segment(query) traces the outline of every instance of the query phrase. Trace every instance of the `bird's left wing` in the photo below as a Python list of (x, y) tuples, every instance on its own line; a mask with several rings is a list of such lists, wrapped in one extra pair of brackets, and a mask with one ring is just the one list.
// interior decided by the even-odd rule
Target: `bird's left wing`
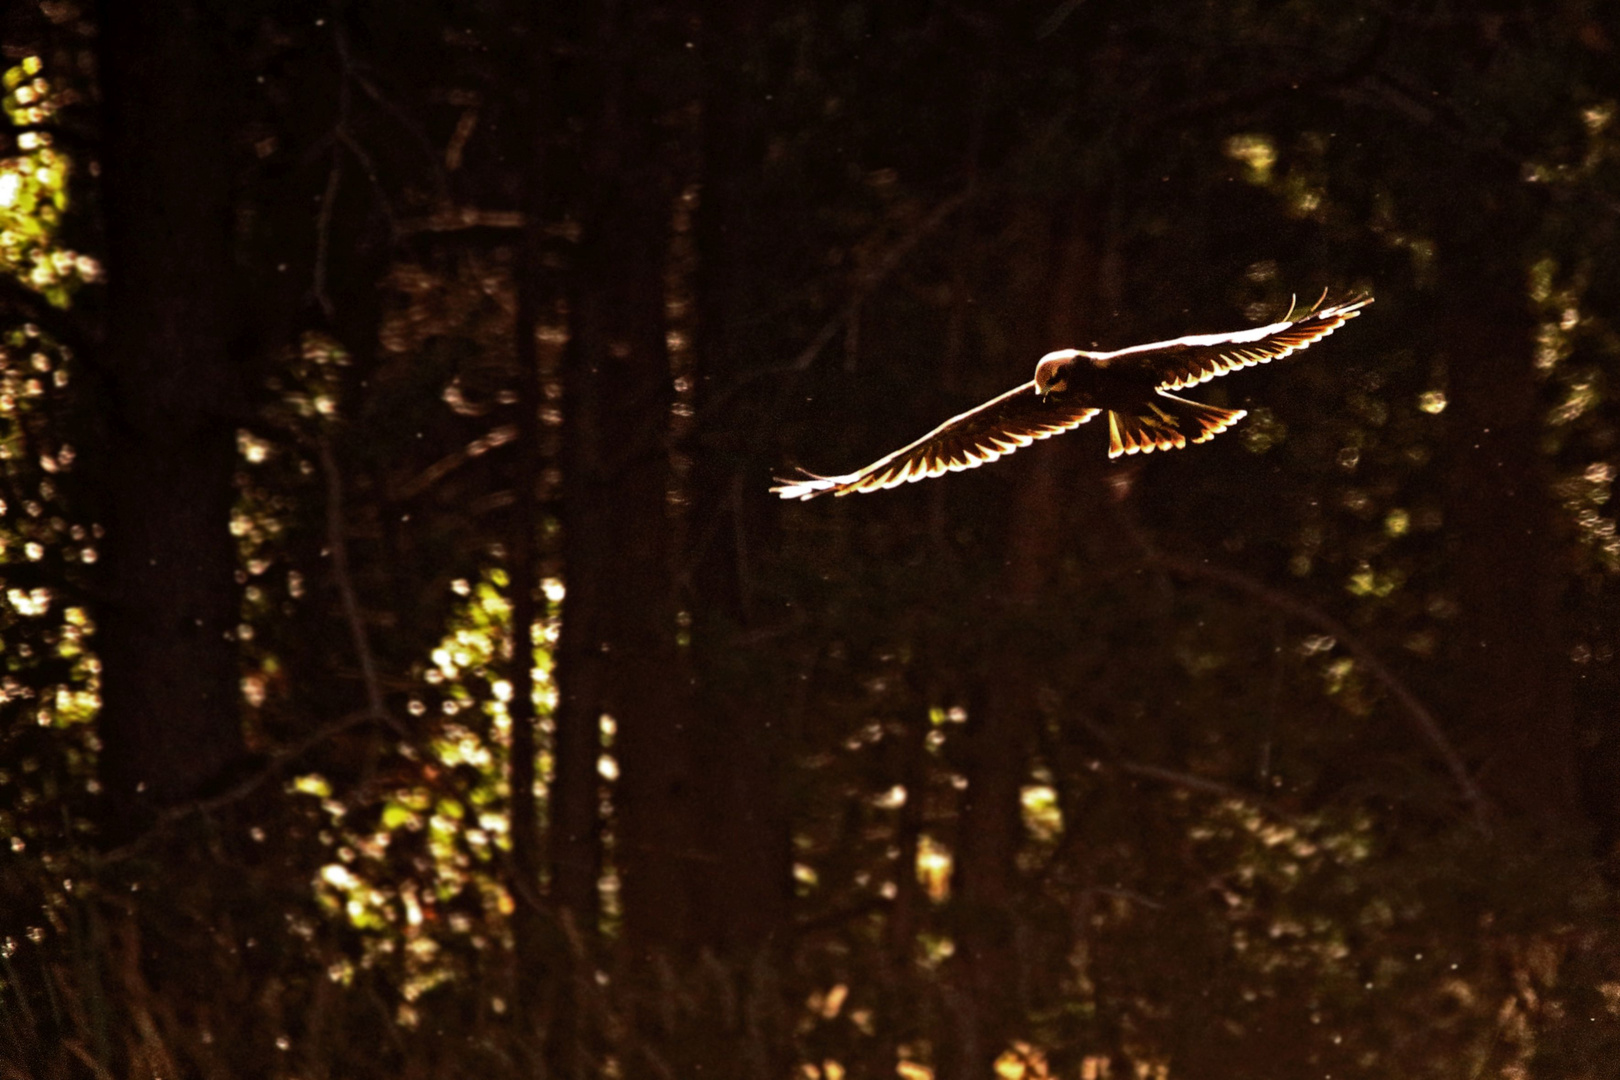
[(1300, 318), (1227, 334), (1195, 335), (1128, 348), (1111, 353), (1090, 355), (1111, 365), (1140, 365), (1151, 374), (1160, 390), (1178, 390), (1196, 385), (1241, 368), (1266, 363), (1303, 349), (1330, 334), (1356, 316), (1373, 298), (1367, 297), (1352, 302), (1319, 308)]
[(1041, 399), (1032, 380), (948, 421), (921, 438), (854, 473), (838, 476), (820, 476), (801, 469), (802, 476), (794, 479), (780, 478), (771, 491), (787, 499), (809, 499), (824, 494), (846, 495), (851, 492), (881, 490), (954, 471), (977, 467), (1034, 442), (1079, 426), (1096, 416), (1099, 410), (1083, 400)]

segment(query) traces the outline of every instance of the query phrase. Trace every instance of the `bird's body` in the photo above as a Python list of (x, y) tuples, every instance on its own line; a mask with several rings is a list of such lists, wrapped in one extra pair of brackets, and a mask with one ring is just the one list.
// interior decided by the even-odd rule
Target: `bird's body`
[(1267, 362), (1307, 347), (1358, 315), (1371, 298), (1317, 309), (1297, 319), (1227, 334), (1195, 335), (1107, 352), (1068, 349), (1049, 353), (1037, 363), (1034, 379), (944, 423), (920, 439), (852, 474), (825, 477), (802, 470), (801, 478), (780, 480), (771, 490), (788, 499), (810, 499), (819, 495), (878, 490), (983, 464), (1031, 443), (1074, 428), (1105, 412), (1109, 423), (1110, 457), (1173, 448), (1207, 440), (1243, 418), (1247, 413), (1190, 401), (1173, 393), (1241, 368)]

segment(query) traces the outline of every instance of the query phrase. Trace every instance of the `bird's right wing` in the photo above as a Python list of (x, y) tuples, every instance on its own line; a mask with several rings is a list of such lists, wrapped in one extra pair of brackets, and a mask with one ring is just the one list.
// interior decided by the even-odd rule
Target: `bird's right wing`
[(1195, 386), (1236, 370), (1270, 362), (1306, 348), (1340, 328), (1373, 301), (1369, 296), (1351, 302), (1314, 309), (1299, 318), (1225, 334), (1193, 335), (1172, 340), (1136, 346), (1104, 354), (1091, 354), (1101, 360), (1138, 366), (1154, 377), (1160, 390), (1178, 390)]
[(799, 479), (778, 478), (778, 486), (769, 489), (787, 499), (806, 500), (824, 494), (846, 495), (851, 492), (882, 490), (925, 478), (976, 467), (1042, 439), (1067, 431), (1092, 419), (1100, 410), (1083, 400), (1041, 399), (1032, 380), (948, 421), (921, 438), (854, 473), (838, 476), (821, 476), (801, 469)]

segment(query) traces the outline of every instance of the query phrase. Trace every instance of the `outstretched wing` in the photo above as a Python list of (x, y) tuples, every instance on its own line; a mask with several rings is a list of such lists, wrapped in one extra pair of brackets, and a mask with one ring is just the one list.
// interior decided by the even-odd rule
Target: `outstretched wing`
[(982, 465), (1034, 442), (1079, 426), (1096, 416), (1099, 410), (1083, 400), (1041, 399), (1032, 380), (948, 421), (921, 438), (854, 473), (838, 476), (822, 476), (802, 470), (798, 479), (778, 478), (778, 486), (769, 489), (787, 499), (807, 499), (830, 493), (842, 496), (855, 491), (873, 491)]
[(1344, 304), (1320, 308), (1299, 319), (1232, 333), (1191, 336), (1127, 348), (1112, 353), (1090, 354), (1097, 360), (1113, 365), (1142, 366), (1156, 381), (1158, 390), (1177, 390), (1194, 386), (1238, 369), (1266, 363), (1305, 348), (1328, 335), (1359, 314), (1373, 299), (1369, 297)]

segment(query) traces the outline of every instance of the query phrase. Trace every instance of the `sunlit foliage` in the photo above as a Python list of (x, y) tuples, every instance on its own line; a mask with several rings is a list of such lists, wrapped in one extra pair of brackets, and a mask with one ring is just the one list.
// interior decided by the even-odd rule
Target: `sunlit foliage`
[[(507, 868), (510, 851), (507, 804), (511, 684), (506, 680), (511, 610), (505, 572), (491, 568), (475, 583), (459, 579), (450, 586), (457, 599), (441, 642), (418, 668), (422, 688), (408, 697), (407, 711), (423, 737), (404, 746), (403, 759), (389, 766), (393, 781), (363, 801), (336, 799), (329, 781), (315, 773), (293, 779), (287, 790), (319, 800), (331, 861), (320, 867), (312, 884), (322, 910), (358, 931), (361, 949), (350, 962), (365, 970), (381, 964), (399, 973), (401, 1022), (415, 1023), (414, 1002), (432, 988), (474, 976), (466, 960), (473, 953), (511, 948), (506, 919), (514, 911)], [(539, 716), (547, 717), (555, 695), (548, 679), (549, 652), (536, 651), (536, 705)], [(540, 641), (555, 639), (555, 613), (537, 629)], [(353, 968), (341, 965), (333, 977), (348, 980)]]
[(68, 206), (68, 175), (72, 160), (54, 145), (49, 123), (62, 107), (76, 100), (76, 91), (52, 85), (39, 56), (29, 56), (0, 75), (5, 97), (0, 102), (15, 134), (18, 155), (0, 160), (0, 270), (39, 292), (56, 306), (65, 306), (76, 288), (99, 279), (102, 271), (96, 259), (62, 246), (57, 235)]
[[(93, 651), (95, 623), (85, 606), (88, 567), (98, 562), (101, 527), (85, 519), (82, 503), (75, 503), (77, 447), (71, 439), (76, 359), (69, 348), (32, 324), (12, 324), (0, 331), (0, 658), (0, 832), (10, 836), (16, 852), (32, 841), (52, 848), (88, 830), (86, 797), (95, 794), (93, 721), (99, 700), (99, 663)], [(3, 108), (16, 133), (17, 156), (0, 160), (0, 273), (55, 305), (64, 305), (75, 288), (100, 276), (95, 259), (65, 249), (57, 238), (67, 204), (69, 158), (53, 147), (49, 133), (39, 130), (74, 93), (49, 82), (39, 56), (30, 56), (5, 71)], [(69, 837), (60, 835), (64, 817), (70, 822)]]

